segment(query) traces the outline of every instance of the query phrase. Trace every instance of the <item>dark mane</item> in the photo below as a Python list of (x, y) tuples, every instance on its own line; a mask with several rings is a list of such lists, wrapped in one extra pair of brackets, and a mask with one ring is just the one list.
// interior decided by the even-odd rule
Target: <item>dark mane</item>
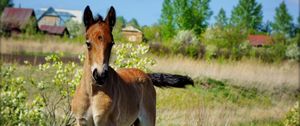
[(97, 14), (96, 18), (95, 16), (95, 22), (103, 22), (103, 18), (100, 14)]

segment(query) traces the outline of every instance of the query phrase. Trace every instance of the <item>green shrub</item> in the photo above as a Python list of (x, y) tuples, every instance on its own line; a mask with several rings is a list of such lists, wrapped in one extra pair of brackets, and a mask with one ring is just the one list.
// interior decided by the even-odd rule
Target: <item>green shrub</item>
[(229, 26), (225, 27), (226, 28), (212, 27), (207, 29), (203, 35), (202, 33), (202, 38), (203, 42), (206, 47), (206, 51), (210, 51), (212, 50), (208, 48), (214, 47), (214, 53), (213, 51), (214, 56), (211, 56), (212, 52), (205, 52), (206, 58), (220, 58), (218, 57), (225, 58), (223, 57), (234, 59), (238, 59), (240, 58), (242, 54), (247, 53), (248, 45), (245, 44), (246, 37), (246, 33), (241, 32), (241, 30), (237, 28)]
[(85, 32), (85, 28), (83, 24), (78, 22), (74, 20), (70, 20), (65, 23), (65, 24), (69, 32), (72, 37), (83, 36)]
[[(20, 73), (15, 67), (4, 65), (0, 70), (1, 81), (0, 86), (0, 125), (72, 125), (75, 121), (70, 110), (71, 108), (70, 103), (76, 87), (79, 83), (82, 73), (82, 68), (73, 62), (65, 63), (62, 62), (61, 58), (64, 54), (54, 54), (46, 57), (46, 63), (38, 65), (38, 68), (25, 62), (30, 69), (24, 74), (18, 75)], [(116, 58), (112, 64), (114, 68), (133, 67), (148, 71), (149, 71), (148, 66), (155, 64), (154, 60), (144, 55), (149, 51), (149, 47), (145, 45), (135, 45), (131, 43), (117, 45), (114, 49), (116, 52)], [(83, 55), (79, 55), (80, 60), (83, 61), (84, 59)], [(26, 89), (25, 86), (30, 87), (30, 89)]]
[(146, 71), (146, 72), (149, 71), (148, 67), (155, 64), (155, 63), (154, 59), (151, 58), (146, 56), (146, 55), (149, 50), (149, 46), (148, 46), (145, 44), (124, 43), (123, 43), (119, 43), (121, 44), (118, 44), (114, 47), (112, 53), (113, 51), (114, 55), (112, 63), (112, 67), (116, 69), (121, 68), (129, 68), (131, 67), (140, 69)]
[(198, 56), (201, 51), (201, 47), (200, 42), (197, 37), (193, 32), (194, 31), (188, 30), (181, 30), (183, 31), (179, 31), (177, 34), (173, 39), (173, 40), (168, 43), (169, 47), (171, 47), (173, 53), (176, 54), (181, 54), (186, 55), (192, 57), (198, 57)]
[(285, 126), (300, 126), (300, 122), (299, 118), (300, 120), (300, 116), (299, 112), (300, 114), (299, 108), (300, 110), (299, 106), (299, 102), (296, 102), (294, 106), (290, 108), (289, 112), (287, 113), (285, 118), (283, 122)]
[(297, 44), (298, 43), (294, 43), (289, 45), (288, 45), (285, 53), (286, 57), (292, 60), (294, 60), (299, 61), (300, 55), (300, 50)]
[(38, 98), (35, 99), (31, 102), (27, 102), (28, 92), (25, 91), (24, 85), (29, 83), (30, 82), (26, 81), (24, 77), (16, 77), (14, 76), (15, 72), (17, 69), (13, 66), (8, 66), (6, 67), (2, 67), (0, 73), (1, 78), (0, 89), (0, 125), (43, 125), (45, 124), (45, 120), (41, 119), (43, 118), (42, 109), (43, 104), (40, 104), (40, 99)]

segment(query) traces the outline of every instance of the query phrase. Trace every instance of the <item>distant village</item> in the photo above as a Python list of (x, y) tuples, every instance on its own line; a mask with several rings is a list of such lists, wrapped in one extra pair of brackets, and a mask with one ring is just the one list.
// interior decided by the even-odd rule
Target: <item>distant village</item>
[[(58, 36), (62, 37), (65, 36), (69, 37), (73, 37), (66, 26), (66, 23), (71, 20), (72, 20), (78, 23), (82, 23), (82, 11), (76, 10), (56, 9), (52, 7), (47, 8), (43, 8), (36, 10), (29, 8), (16, 8), (6, 7), (3, 12), (0, 19), (1, 28), (2, 32), (4, 32), (12, 36), (17, 35), (21, 33), (26, 29), (26, 25), (30, 24), (34, 26), (35, 30), (48, 35), (53, 36)], [(132, 26), (125, 26), (121, 31), (123, 36), (127, 41), (132, 42), (142, 42), (144, 39), (143, 32), (140, 30)], [(260, 47), (264, 45), (271, 45), (273, 42), (272, 38), (268, 35), (249, 35), (248, 40), (251, 45), (256, 47)]]
[(70, 35), (68, 30), (65, 25), (66, 21), (73, 20), (78, 22), (81, 23), (81, 17), (82, 13), (81, 11), (71, 10), (56, 9), (56, 10), (52, 7), (45, 9), (34, 10), (30, 8), (12, 8), (8, 7), (6, 8), (5, 8), (1, 16), (1, 22), (2, 30), (7, 33), (14, 35), (21, 33), (26, 27), (29, 24), (33, 26), (38, 31), (51, 35), (60, 36), (64, 36), (64, 35), (68, 36)]
[[(2, 13), (1, 16), (0, 20), (1, 28), (2, 32), (9, 34), (10, 36), (14, 36), (19, 34), (23, 32), (29, 24), (34, 27), (34, 30), (38, 31), (45, 34), (52, 36), (57, 36), (64, 37), (62, 36), (72, 37), (66, 25), (68, 21), (72, 20), (78, 23), (82, 23), (82, 11), (78, 10), (54, 9), (56, 8), (51, 7), (47, 8), (43, 8), (36, 10), (29, 8), (18, 8), (6, 7)], [(139, 42), (143, 41), (143, 32), (138, 29), (132, 26), (127, 26), (122, 29), (122, 33), (125, 38), (129, 41), (134, 42)]]

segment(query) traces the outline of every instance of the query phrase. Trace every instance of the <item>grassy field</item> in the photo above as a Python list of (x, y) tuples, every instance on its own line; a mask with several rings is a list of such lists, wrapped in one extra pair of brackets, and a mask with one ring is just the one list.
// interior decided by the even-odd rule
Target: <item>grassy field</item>
[(299, 93), (297, 90), (299, 82), (299, 65), (296, 63), (266, 64), (249, 60), (245, 61), (222, 63), (201, 61), (182, 57), (165, 57), (163, 58), (154, 58), (157, 60), (157, 64), (152, 67), (152, 71), (170, 73), (185, 74), (193, 77), (196, 83), (195, 87), (189, 87), (186, 89), (157, 89), (158, 95), (158, 125), (242, 125), (282, 125), (281, 121), (290, 106), (294, 104), (297, 99)]
[[(175, 57), (159, 57), (153, 56), (157, 63), (151, 67), (151, 72), (161, 72), (188, 75), (194, 79), (195, 83), (194, 87), (190, 86), (185, 89), (171, 88), (156, 88), (157, 94), (157, 126), (197, 126), (201, 125), (206, 126), (240, 125), (244, 126), (253, 125), (269, 126), (278, 125), (282, 125), (282, 121), (287, 111), (299, 98), (299, 89), (297, 92), (299, 81), (299, 64), (294, 62), (289, 62), (269, 64), (263, 63), (255, 60), (227, 61), (221, 63), (217, 61), (210, 61), (196, 60), (179, 56)], [(1, 46), (1, 53), (18, 53), (19, 48), (25, 52), (42, 52), (44, 53), (66, 51), (75, 56), (81, 52), (82, 44), (76, 44), (49, 42), (34, 42), (28, 41), (26, 45), (22, 42), (6, 39), (2, 39)], [(55, 73), (53, 72), (35, 73), (31, 71), (38, 68), (36, 66), (30, 67), (21, 65), (17, 65), (17, 76), (32, 77), (39, 79), (51, 80)], [(31, 90), (30, 86), (26, 86), (30, 93), (36, 93)]]
[[(269, 64), (269, 70), (263, 69), (263, 65), (258, 63), (254, 64), (257, 67), (251, 66), (253, 67), (241, 68), (243, 66), (247, 66), (254, 62), (246, 62), (242, 64), (242, 62), (234, 63), (229, 64), (239, 64), (236, 69), (243, 69), (249, 73), (252, 73), (254, 69), (258, 73), (272, 74), (272, 72), (277, 72), (277, 76), (273, 79), (280, 78), (289, 77), (290, 79), (285, 79), (284, 84), (278, 84), (281, 82), (277, 82), (276, 85), (271, 85), (268, 81), (258, 80), (252, 80), (242, 76), (247, 76), (245, 73), (235, 77), (231, 75), (226, 76), (220, 73), (226, 71), (215, 72), (214, 75), (208, 75), (202, 74), (200, 67), (210, 64), (211, 68), (217, 68), (229, 70), (228, 74), (236, 74), (234, 71), (233, 66), (228, 64), (208, 63), (201, 61), (196, 61), (189, 59), (165, 58), (157, 58), (157, 64), (152, 67), (152, 71), (174, 73), (187, 74), (193, 77), (195, 83), (194, 87), (190, 86), (185, 89), (171, 88), (156, 88), (157, 94), (157, 126), (180, 126), (184, 125), (191, 126), (205, 125), (203, 126), (218, 125), (282, 125), (281, 122), (290, 106), (294, 104), (297, 99), (296, 83), (298, 83), (297, 79), (292, 78), (298, 75), (285, 75), (290, 72), (297, 74), (297, 70), (288, 67), (289, 64), (281, 65), (284, 69), (274, 64)], [(30, 73), (32, 68), (24, 66), (18, 65), (18, 75), (25, 76), (23, 77), (30, 76), (36, 78), (42, 78), (51, 79), (52, 73)], [(265, 79), (272, 80), (273, 76), (265, 76)], [(174, 65), (181, 63), (181, 67), (174, 67)], [(194, 68), (193, 71), (188, 71), (190, 67)], [(194, 62), (201, 66), (193, 65)], [(30, 86), (26, 88), (30, 90)], [(231, 78), (225, 78), (229, 76)]]

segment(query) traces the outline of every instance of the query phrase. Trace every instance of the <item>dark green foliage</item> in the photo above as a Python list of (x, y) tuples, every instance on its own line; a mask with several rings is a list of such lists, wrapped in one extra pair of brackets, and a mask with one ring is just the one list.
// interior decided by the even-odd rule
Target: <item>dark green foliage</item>
[(228, 18), (226, 16), (225, 10), (222, 8), (221, 8), (217, 16), (215, 16), (216, 22), (214, 25), (218, 27), (223, 28), (228, 25)]
[(282, 1), (280, 5), (275, 10), (276, 14), (275, 12), (274, 23), (272, 24), (272, 28), (275, 33), (283, 34), (287, 35), (291, 32), (292, 28), (292, 16), (288, 13), (286, 5), (284, 1)]
[(2, 13), (2, 11), (3, 11), (5, 7), (12, 7), (13, 5), (13, 4), (12, 0), (1, 0), (0, 3), (0, 17)]
[(135, 18), (132, 18), (127, 24), (128, 26), (132, 26), (139, 29), (140, 27), (139, 23), (138, 22)]
[(162, 33), (167, 36), (171, 36), (178, 30), (192, 30), (198, 35), (202, 33), (206, 28), (208, 25), (208, 20), (212, 14), (212, 12), (209, 7), (209, 4), (210, 0), (165, 0), (163, 4), (162, 14), (161, 17), (160, 21), (161, 25), (162, 25), (168, 29), (163, 32), (168, 32), (166, 33)]
[(176, 27), (178, 27), (178, 29), (183, 30), (187, 30), (192, 28), (192, 24), (190, 22), (192, 19), (191, 15), (192, 11), (190, 6), (189, 4), (189, 0), (174, 0), (173, 4), (174, 8), (174, 13), (175, 11), (174, 15), (176, 24)]
[(208, 79), (196, 80), (195, 82), (196, 86), (197, 87), (193, 90), (200, 93), (204, 93), (202, 94), (205, 95), (205, 98), (221, 103), (231, 104), (241, 106), (251, 106), (251, 105), (259, 103), (261, 105), (266, 106), (270, 106), (271, 104), (271, 100), (269, 96), (268, 98), (268, 94), (264, 93), (256, 88), (244, 87), (239, 86), (235, 86), (226, 81), (223, 81), (210, 78), (206, 78)]
[(271, 34), (272, 29), (271, 28), (271, 24), (273, 24), (269, 21), (267, 21), (267, 22), (261, 25), (261, 27), (259, 27), (259, 31), (263, 33)]
[(146, 40), (152, 42), (156, 42), (161, 41), (162, 37), (161, 39), (161, 35), (160, 32), (161, 34), (161, 29), (162, 29), (160, 25), (156, 24), (155, 24), (151, 26), (144, 26), (142, 29), (144, 36)]
[(23, 29), (25, 29), (22, 31), (24, 31), (26, 35), (35, 35), (33, 34), (37, 33), (38, 25), (37, 27), (37, 22), (35, 18), (30, 18), (27, 24), (26, 23), (26, 27), (25, 25)]
[(172, 5), (173, 4), (171, 0), (164, 0), (163, 4), (161, 17), (159, 21), (162, 28), (161, 27), (161, 31), (163, 38), (172, 38), (175, 34), (175, 29), (174, 14), (174, 10), (175, 10)]
[(85, 28), (83, 24), (78, 22), (74, 20), (70, 20), (65, 23), (65, 24), (69, 32), (72, 37), (72, 38), (80, 36), (83, 36), (85, 31)]
[(245, 45), (245, 47), (241, 46), (246, 39), (247, 35), (245, 34), (241, 34), (240, 29), (235, 27), (229, 26), (224, 29), (223, 29), (219, 27), (214, 27), (206, 31), (203, 35), (203, 41), (206, 46), (206, 53), (205, 51), (206, 57), (207, 59), (214, 58), (219, 58), (219, 57), (235, 59), (240, 58), (244, 52), (243, 51), (249, 46)]
[(197, 34), (195, 35), (199, 35), (203, 32), (204, 32), (208, 25), (208, 21), (211, 16), (213, 13), (210, 9), (209, 4), (210, 0), (195, 0), (191, 1), (191, 7), (192, 11), (191, 15), (191, 19), (189, 23), (192, 24), (192, 28), (191, 29)]
[(239, 126), (283, 126), (282, 122), (279, 120), (272, 118), (268, 118), (266, 119), (259, 119), (253, 120), (249, 122), (246, 122), (238, 123)]
[(257, 30), (261, 24), (262, 22), (263, 16), (262, 9), (262, 5), (256, 2), (256, 0), (239, 0), (239, 2), (237, 6), (236, 5), (232, 11), (231, 17), (231, 21), (232, 25), (239, 27), (243, 29), (250, 30), (252, 29)]

